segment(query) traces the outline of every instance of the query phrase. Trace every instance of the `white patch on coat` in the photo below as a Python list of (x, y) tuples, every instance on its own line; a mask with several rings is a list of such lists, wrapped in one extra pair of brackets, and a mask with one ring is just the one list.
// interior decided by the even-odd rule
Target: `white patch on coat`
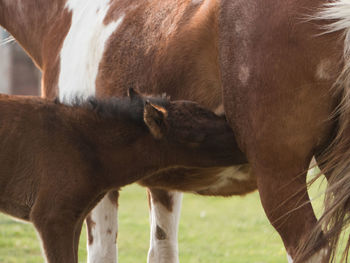
[(241, 168), (247, 166), (245, 165), (241, 166), (241, 165), (237, 166), (232, 166), (223, 170), (223, 171), (216, 175), (214, 176), (218, 178), (218, 179), (215, 184), (212, 184), (209, 189), (209, 191), (217, 192), (218, 191), (228, 185), (232, 185), (232, 180), (241, 181), (246, 181), (250, 179), (251, 177), (249, 171), (247, 173), (247, 169), (242, 169), (241, 171)]
[(118, 214), (118, 210), (115, 203), (112, 203), (107, 194), (100, 202), (92, 211), (90, 215), (92, 221), (96, 224), (91, 229), (93, 240), (91, 245), (87, 244), (88, 252), (88, 263), (117, 263), (117, 253), (116, 238), (118, 231), (118, 222), (117, 218)]
[(293, 259), (292, 258), (288, 253), (287, 256), (288, 263), (293, 263)]
[(324, 59), (317, 65), (316, 73), (316, 77), (320, 80), (327, 80), (331, 79), (331, 71), (332, 63), (330, 60)]
[[(178, 226), (180, 218), (181, 207), (182, 201), (182, 193), (178, 192), (169, 192), (173, 202), (172, 210), (171, 212), (159, 202), (154, 202), (151, 194), (151, 206), (150, 217), (151, 231), (150, 250), (149, 248), (147, 263), (179, 263), (178, 252)], [(164, 240), (158, 240), (156, 237), (157, 226), (164, 230), (166, 237)]]
[(223, 115), (224, 113), (224, 106), (225, 105), (221, 104), (219, 106), (215, 108), (214, 113), (218, 115)]
[(105, 45), (111, 35), (118, 27), (122, 23), (124, 16), (121, 16), (118, 20), (105, 25), (103, 21), (108, 11), (110, 0), (69, 0), (65, 6), (72, 12), (72, 22), (70, 30), (65, 39), (60, 55), (61, 69), (59, 77), (59, 98), (63, 101), (68, 101), (77, 96), (85, 98), (86, 97), (95, 95), (95, 84), (100, 62), (104, 53)]
[(191, 2), (193, 5), (197, 5), (202, 3), (204, 1), (202, 0), (192, 0), (192, 2)]
[(250, 70), (249, 66), (245, 65), (242, 65), (239, 70), (238, 78), (242, 84), (246, 84), (250, 76)]

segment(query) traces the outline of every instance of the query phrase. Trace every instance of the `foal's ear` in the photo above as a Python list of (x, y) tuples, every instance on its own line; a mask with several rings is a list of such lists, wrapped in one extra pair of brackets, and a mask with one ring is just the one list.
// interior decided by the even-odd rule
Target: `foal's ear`
[(139, 99), (143, 99), (142, 98), (141, 94), (136, 91), (132, 88), (129, 88), (128, 91), (128, 98), (129, 96), (131, 100)]
[(165, 134), (164, 133), (165, 124), (164, 122), (167, 117), (167, 113), (166, 109), (160, 106), (156, 105), (153, 104), (146, 100), (144, 108), (144, 113), (143, 115), (145, 124), (147, 125), (152, 135), (157, 139), (162, 139)]

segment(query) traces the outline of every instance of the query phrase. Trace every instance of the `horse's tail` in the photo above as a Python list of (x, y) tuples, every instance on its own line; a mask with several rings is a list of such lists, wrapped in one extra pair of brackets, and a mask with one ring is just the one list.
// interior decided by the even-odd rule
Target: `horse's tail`
[(334, 141), (325, 152), (322, 161), (323, 166), (322, 171), (328, 175), (328, 187), (325, 195), (324, 212), (317, 225), (307, 241), (301, 247), (296, 258), (296, 262), (307, 262), (306, 259), (321, 248), (327, 246), (328, 251), (328, 255), (323, 262), (334, 262), (336, 259), (336, 255), (341, 246), (344, 250), (340, 262), (347, 262), (347, 258), (350, 246), (350, 236), (345, 247), (339, 245), (341, 238), (341, 234), (350, 222), (350, 0), (336, 0), (326, 4), (325, 9), (316, 18), (327, 22), (326, 33), (338, 32), (343, 32), (344, 40), (344, 55), (343, 68), (337, 80), (334, 85), (335, 91), (341, 99), (334, 116), (337, 120), (338, 126)]

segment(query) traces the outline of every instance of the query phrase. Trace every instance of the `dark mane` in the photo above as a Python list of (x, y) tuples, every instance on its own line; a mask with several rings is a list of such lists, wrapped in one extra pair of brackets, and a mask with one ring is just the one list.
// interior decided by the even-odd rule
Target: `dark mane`
[[(154, 104), (164, 107), (170, 104), (169, 98), (165, 95), (160, 96), (144, 96), (131, 99), (130, 97), (115, 97), (100, 99), (91, 96), (86, 99), (79, 97), (74, 98), (71, 103), (71, 107), (76, 108), (82, 108), (90, 110), (94, 112), (99, 118), (108, 119), (117, 119), (130, 120), (139, 123), (143, 123), (143, 111), (145, 102), (149, 101)], [(57, 98), (54, 103), (61, 103)]]

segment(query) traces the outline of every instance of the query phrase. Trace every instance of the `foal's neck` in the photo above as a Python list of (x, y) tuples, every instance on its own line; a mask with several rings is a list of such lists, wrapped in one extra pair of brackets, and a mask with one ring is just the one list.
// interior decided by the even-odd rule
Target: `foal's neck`
[(106, 186), (114, 188), (120, 187), (134, 182), (140, 179), (144, 176), (158, 170), (163, 164), (161, 160), (163, 150), (159, 142), (155, 140), (144, 123), (125, 116), (105, 117), (85, 109), (78, 108), (74, 111), (69, 112), (72, 125), (75, 131), (79, 133), (79, 137), (84, 144), (89, 144), (89, 149), (93, 149), (96, 158), (100, 164), (102, 169), (101, 180), (103, 179)]
[[(38, 66), (42, 69), (43, 65), (42, 56), (46, 51), (45, 46), (52, 45), (59, 45), (68, 31), (71, 19), (71, 16), (68, 10), (64, 11), (65, 0), (0, 0), (0, 25), (9, 31), (29, 54), (30, 54)], [(52, 47), (49, 52), (52, 52)]]

